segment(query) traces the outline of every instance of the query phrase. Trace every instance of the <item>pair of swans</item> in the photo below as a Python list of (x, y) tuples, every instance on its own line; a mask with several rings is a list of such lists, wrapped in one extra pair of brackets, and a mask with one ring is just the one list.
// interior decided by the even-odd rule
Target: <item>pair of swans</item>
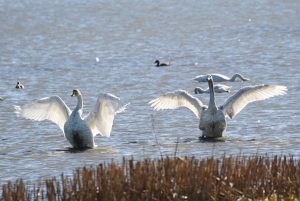
[(217, 106), (215, 100), (215, 93), (213, 83), (214, 77), (210, 75), (206, 75), (206, 80), (208, 83), (209, 88), (210, 98), (208, 106), (204, 104), (198, 99), (194, 97), (186, 91), (182, 90), (178, 90), (174, 92), (165, 94), (149, 102), (149, 103), (156, 111), (164, 109), (176, 109), (181, 107), (185, 107), (191, 110), (200, 121), (199, 128), (202, 132), (202, 138), (214, 138), (221, 137), (226, 129), (227, 125), (226, 117), (233, 118), (249, 103), (257, 101), (266, 99), (272, 97), (286, 94), (287, 90), (287, 86), (273, 85), (262, 85), (250, 86), (242, 88), (237, 92), (226, 100), (224, 104), (218, 107)]
[[(129, 103), (125, 105), (121, 106), (119, 98), (111, 94), (101, 94), (98, 98), (94, 108), (86, 117), (82, 118), (83, 102), (82, 95), (78, 89), (74, 89), (71, 96), (77, 97), (77, 104), (73, 112), (69, 108), (59, 96), (53, 96), (40, 99), (31, 103), (15, 107), (17, 114), (22, 117), (38, 121), (49, 120), (58, 125), (71, 145), (75, 148), (91, 148), (95, 147), (94, 137), (98, 134), (109, 137), (110, 135), (115, 115), (124, 111)], [(275, 96), (286, 94), (287, 87), (278, 85), (261, 85), (244, 87), (231, 97), (220, 107), (216, 107), (213, 82), (213, 77), (208, 74), (207, 79), (210, 96), (209, 106), (205, 105), (198, 99), (194, 97), (184, 90), (179, 90), (172, 93), (167, 93), (149, 102), (154, 110), (169, 109), (175, 109), (181, 107), (185, 107), (191, 110), (200, 121), (199, 128), (202, 132), (202, 136), (206, 138), (214, 137), (221, 137), (227, 126), (226, 117), (234, 118), (248, 103), (266, 99)]]
[(77, 97), (77, 104), (74, 110), (72, 112), (69, 108), (59, 96), (53, 96), (40, 99), (31, 103), (21, 106), (16, 106), (15, 108), (18, 115), (25, 118), (40, 121), (49, 120), (58, 125), (63, 132), (65, 137), (73, 147), (77, 149), (86, 148), (91, 148), (95, 147), (94, 137), (98, 134), (104, 136), (109, 137), (111, 132), (115, 115), (124, 111), (129, 103), (125, 105), (121, 106), (120, 99), (112, 94), (100, 94), (93, 109), (86, 117), (82, 118), (83, 100), (81, 92), (76, 88), (70, 96)]
[[(224, 75), (220, 74), (210, 74), (210, 75), (215, 82), (236, 82), (238, 77), (241, 81), (247, 81), (251, 79), (246, 78), (240, 74), (235, 74), (230, 78)], [(214, 91), (215, 93), (219, 93), (230, 92), (231, 87), (228, 86), (223, 84), (216, 84), (218, 85), (214, 85)], [(197, 94), (210, 93), (210, 92), (209, 88), (205, 89), (203, 89), (200, 87), (196, 87), (194, 90), (195, 94)], [(208, 75), (199, 75), (192, 79), (200, 82), (207, 82)]]

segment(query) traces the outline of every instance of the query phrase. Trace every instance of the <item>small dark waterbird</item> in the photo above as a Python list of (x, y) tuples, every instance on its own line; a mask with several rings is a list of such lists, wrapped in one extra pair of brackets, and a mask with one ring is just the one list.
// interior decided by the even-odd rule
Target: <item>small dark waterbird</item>
[(25, 88), (24, 85), (19, 82), (18, 81), (15, 87), (17, 89), (24, 89)]
[(153, 63), (156, 64), (156, 67), (169, 66), (170, 66), (170, 62), (166, 63), (161, 63), (159, 62), (161, 61), (157, 60)]

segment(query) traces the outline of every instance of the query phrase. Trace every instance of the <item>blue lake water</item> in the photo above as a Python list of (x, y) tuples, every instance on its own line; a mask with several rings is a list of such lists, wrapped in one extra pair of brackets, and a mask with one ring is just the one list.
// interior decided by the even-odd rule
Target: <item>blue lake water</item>
[[(226, 1), (173, 1), (169, 0), (157, 1), (99, 1), (93, 0), (81, 1), (77, 0), (49, 1), (10, 1), (0, 0), (0, 96), (4, 98), (0, 103), (0, 184), (22, 177), (27, 180), (34, 181), (51, 176), (56, 176), (63, 172), (70, 175), (75, 168), (87, 165), (93, 165), (132, 156), (137, 159), (146, 157), (157, 158), (162, 155), (194, 156), (199, 158), (213, 155), (262, 154), (289, 154), (300, 157), (300, 66), (300, 0), (278, 1), (238, 1), (234, 0)], [(195, 87), (207, 87), (207, 83), (197, 83), (191, 79), (198, 74), (220, 73), (230, 76), (236, 73), (241, 73), (252, 81), (227, 83), (232, 87), (232, 94), (243, 86), (259, 84), (278, 84), (288, 86), (289, 94), (248, 105), (235, 119), (229, 120), (225, 142), (202, 142), (198, 140), (200, 133), (197, 120), (191, 112), (186, 109), (154, 112), (148, 105), (149, 101), (164, 93), (180, 89), (184, 89), (192, 93)], [(57, 126), (50, 122), (36, 122), (19, 118), (13, 113), (13, 105), (21, 105), (46, 96), (58, 95), (73, 109), (77, 100), (70, 97), (73, 88), (79, 88), (83, 94), (85, 115), (91, 110), (99, 93), (109, 92), (119, 96), (124, 103), (131, 102), (126, 112), (116, 117), (110, 138), (96, 137), (97, 149), (80, 152), (67, 151), (70, 146)], [(172, 66), (167, 68), (156, 68), (153, 63), (156, 59), (171, 61)], [(221, 105), (231, 94), (217, 94), (216, 103)], [(16, 90), (14, 86), (18, 80), (25, 84), (25, 90)], [(204, 103), (208, 103), (208, 95), (194, 95), (201, 99)]]

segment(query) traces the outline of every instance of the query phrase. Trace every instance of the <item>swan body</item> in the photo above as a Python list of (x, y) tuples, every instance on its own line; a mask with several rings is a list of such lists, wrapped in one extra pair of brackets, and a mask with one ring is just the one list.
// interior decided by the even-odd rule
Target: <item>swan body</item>
[(15, 87), (17, 89), (24, 89), (25, 88), (24, 85), (19, 82), (18, 81)]
[(15, 108), (18, 115), (25, 118), (40, 121), (49, 120), (57, 124), (63, 132), (65, 137), (74, 148), (91, 148), (95, 147), (94, 137), (99, 134), (103, 136), (109, 137), (111, 132), (114, 118), (116, 114), (124, 111), (129, 103), (123, 106), (120, 106), (120, 99), (112, 94), (100, 94), (95, 105), (93, 110), (86, 117), (82, 118), (83, 102), (82, 95), (78, 89), (74, 89), (71, 96), (77, 97), (77, 104), (74, 110), (72, 112), (69, 108), (59, 96), (54, 96), (43, 98), (22, 106), (21, 107), (17, 106)]
[(161, 61), (157, 60), (153, 63), (156, 64), (156, 67), (166, 66), (170, 66), (170, 63), (161, 63), (159, 62)]
[(266, 99), (272, 97), (286, 94), (287, 87), (279, 85), (262, 85), (250, 86), (242, 88), (237, 92), (226, 100), (224, 104), (218, 107), (216, 105), (215, 101), (215, 97), (213, 83), (213, 76), (207, 76), (207, 81), (209, 86), (210, 98), (208, 106), (203, 104), (200, 100), (194, 97), (187, 92), (183, 90), (178, 90), (174, 92), (165, 94), (157, 98), (150, 101), (149, 103), (156, 111), (164, 109), (174, 109), (182, 107), (185, 107), (191, 110), (200, 121), (199, 124), (199, 128), (202, 132), (202, 137), (206, 138), (210, 138), (221, 137), (226, 129), (227, 126), (226, 117), (233, 118), (249, 103), (257, 101)]
[[(213, 78), (214, 82), (235, 82), (236, 80), (236, 78), (238, 78), (242, 81), (249, 81), (250, 79), (244, 77), (240, 74), (236, 73), (238, 74), (235, 74), (230, 78), (222, 74), (211, 74), (210, 76)], [(209, 75), (199, 75), (192, 79), (197, 81), (200, 82), (207, 82), (207, 79)]]
[[(218, 85), (214, 85), (214, 91), (215, 93), (219, 93), (230, 92), (231, 87), (226, 85), (220, 84), (216, 84)], [(209, 88), (203, 89), (200, 87), (196, 87), (194, 90), (195, 94), (211, 93), (209, 91)]]

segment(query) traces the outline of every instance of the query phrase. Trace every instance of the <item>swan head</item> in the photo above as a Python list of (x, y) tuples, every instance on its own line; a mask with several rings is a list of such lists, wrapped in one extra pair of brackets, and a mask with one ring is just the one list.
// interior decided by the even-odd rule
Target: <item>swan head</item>
[(74, 97), (75, 96), (76, 97), (81, 96), (81, 94), (79, 90), (78, 89), (74, 89), (71, 96)]
[(159, 60), (157, 60), (153, 63), (156, 64), (160, 63)]
[(211, 83), (213, 82), (213, 79), (211, 75), (207, 75), (207, 81)]

